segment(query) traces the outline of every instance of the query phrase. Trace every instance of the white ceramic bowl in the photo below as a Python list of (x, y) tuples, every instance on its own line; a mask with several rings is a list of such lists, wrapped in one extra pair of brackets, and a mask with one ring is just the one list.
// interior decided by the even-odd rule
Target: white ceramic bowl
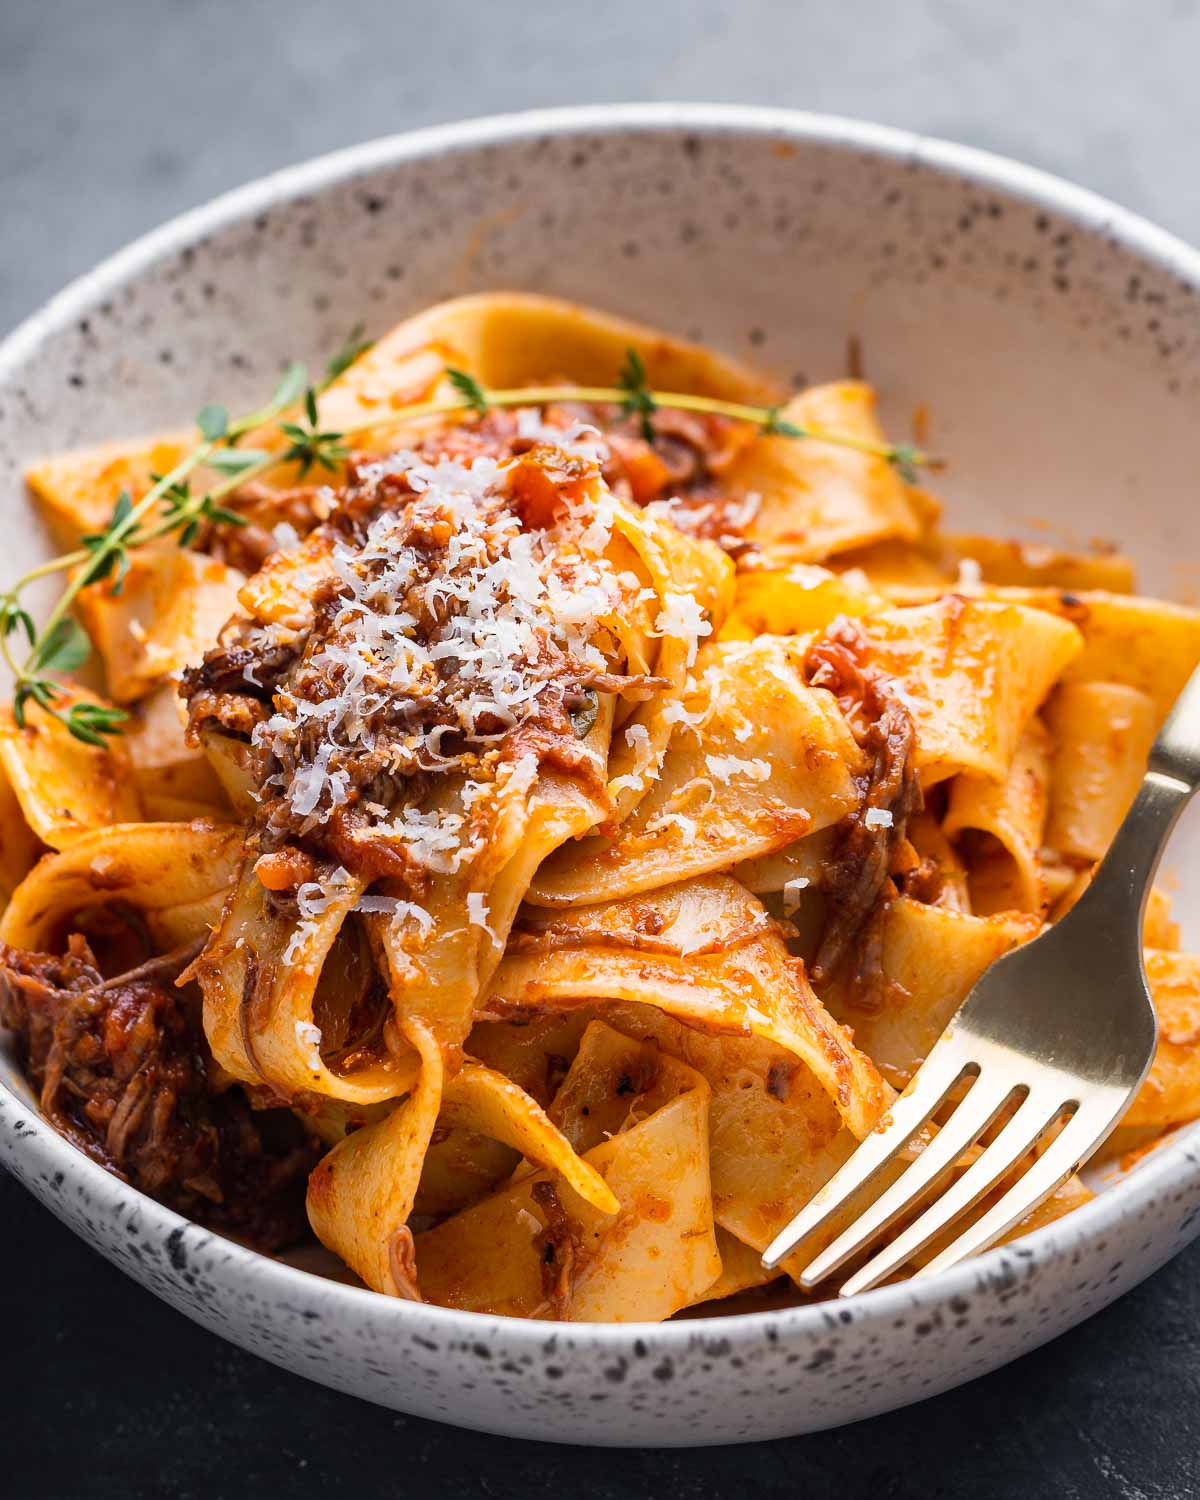
[[(1200, 255), (1095, 196), (996, 157), (875, 127), (799, 114), (715, 106), (633, 106), (528, 114), (424, 131), (329, 156), (238, 190), (144, 238), (69, 288), (0, 346), (0, 487), (9, 574), (43, 548), (20, 485), (22, 466), (37, 453), (186, 420), (206, 398), (250, 404), (288, 356), (319, 358), (360, 318), (376, 331), (425, 304), (468, 290), (511, 286), (566, 295), (687, 333), (797, 380), (842, 373), (848, 336), (856, 336), (899, 432), (918, 401), (931, 407), (935, 446), (953, 459), (941, 489), (961, 523), (1004, 532), (1050, 522), (1075, 537), (1120, 536), (1136, 554), (1149, 589), (1180, 593), (1195, 531)], [(11, 1171), (107, 1257), (195, 1320), (285, 1367), (404, 1411), (521, 1437), (610, 1444), (701, 1444), (778, 1436), (846, 1422), (930, 1395), (995, 1367), (1070, 1327), (1138, 1282), (1200, 1232), (1200, 1135), (1190, 1130), (1080, 1212), (928, 1283), (880, 1289), (850, 1303), (663, 1325), (552, 1325), (478, 1316), (386, 1299), (267, 1259), (192, 1225), (93, 1166), (40, 1119), (8, 1053), (0, 1062), (0, 1148)], [(1167, 862), (1186, 865), (1187, 828)]]

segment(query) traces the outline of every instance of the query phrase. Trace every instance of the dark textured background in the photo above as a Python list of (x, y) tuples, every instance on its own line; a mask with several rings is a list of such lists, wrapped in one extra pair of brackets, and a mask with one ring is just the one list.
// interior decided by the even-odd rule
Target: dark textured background
[[(1084, 182), (1191, 238), (1199, 238), (1200, 7), (1188, 0), (1096, 0), (1057, 6), (1038, 0), (608, 0), (602, 5), (556, 0), (343, 0), (328, 6), (217, 0), (0, 0), (0, 329), (10, 326), (68, 279), (145, 229), (227, 187), (315, 153), (411, 126), (527, 106), (626, 99), (716, 99), (804, 107), (867, 117), (1006, 152)], [(5, 1177), (0, 1177), (1, 1396), (0, 1496), (418, 1495), (699, 1500), (728, 1495), (856, 1496), (1172, 1500), (1200, 1494), (1200, 1244), (1084, 1327), (990, 1378), (915, 1408), (829, 1434), (749, 1448), (664, 1453), (567, 1450), (467, 1434), (379, 1410), (289, 1377), (201, 1331), (112, 1270)]]

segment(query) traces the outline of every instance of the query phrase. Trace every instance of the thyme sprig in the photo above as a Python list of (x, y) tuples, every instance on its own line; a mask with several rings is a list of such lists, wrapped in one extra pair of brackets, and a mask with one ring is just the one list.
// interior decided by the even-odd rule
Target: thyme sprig
[[(70, 610), (82, 589), (106, 580), (112, 594), (120, 594), (134, 549), (170, 535), (185, 548), (194, 542), (205, 524), (245, 525), (245, 517), (223, 503), (249, 480), (292, 462), (303, 477), (315, 466), (334, 472), (350, 454), (350, 441), (380, 429), (436, 417), (565, 402), (616, 406), (624, 415), (637, 418), (645, 441), (654, 442), (653, 415), (664, 408), (718, 415), (758, 427), (763, 434), (816, 441), (850, 449), (888, 462), (906, 482), (916, 482), (920, 468), (937, 467), (937, 461), (911, 444), (893, 445), (784, 418), (781, 406), (758, 406), (705, 396), (652, 390), (641, 355), (630, 348), (613, 387), (555, 385), (491, 390), (465, 371), (448, 367), (444, 373), (456, 395), (391, 409), (374, 420), (337, 431), (320, 427), (318, 396), (372, 346), (358, 326), (327, 364), (320, 381), (310, 384), (303, 364), (289, 363), (266, 405), (233, 419), (225, 406), (209, 403), (196, 416), (201, 442), (164, 475), (151, 475), (151, 488), (137, 502), (123, 489), (104, 528), (81, 537), (80, 547), (25, 572), (0, 598), (0, 653), (13, 675), (13, 713), (24, 728), (28, 703), (36, 703), (87, 745), (102, 746), (129, 717), (123, 709), (86, 700), (67, 705), (69, 690), (58, 678), (79, 668), (90, 656), (91, 641)], [(61, 571), (72, 575), (40, 630), (20, 601), (24, 592), (37, 581)], [(254, 431), (274, 426), (285, 442), (274, 449), (241, 447), (241, 440)], [(201, 467), (222, 476), (205, 490), (193, 490), (193, 473)], [(23, 633), (28, 651), (19, 661), (13, 647)]]
[(624, 416), (636, 416), (644, 439), (654, 442), (653, 414), (661, 410), (680, 410), (722, 416), (760, 428), (762, 434), (806, 439), (853, 450), (885, 461), (908, 483), (919, 483), (919, 470), (941, 468), (941, 461), (912, 444), (891, 444), (812, 424), (801, 424), (783, 417), (783, 406), (759, 406), (688, 393), (662, 392), (650, 388), (641, 356), (631, 348), (620, 371), (617, 387), (555, 386), (489, 389), (464, 371), (448, 368), (445, 375), (461, 396), (411, 405), (341, 436), (354, 437), (378, 427), (470, 410), (481, 415), (492, 409), (571, 402), (617, 406)]
[(445, 373), (449, 382), (464, 398), (464, 403), (477, 414), (481, 416), (487, 413), (489, 405), (488, 397), (481, 383), (468, 373), (458, 368), (447, 368)]
[(280, 431), (290, 439), (290, 446), (279, 456), (281, 461), (295, 462), (303, 479), (315, 463), (333, 473), (349, 455), (349, 449), (342, 441), (343, 433), (336, 431), (320, 429), (316, 389), (310, 386), (305, 393), (304, 408), (306, 423), (284, 422), (280, 424)]
[(638, 416), (642, 438), (649, 443), (653, 443), (655, 434), (652, 419), (658, 408), (658, 401), (649, 388), (643, 360), (638, 352), (632, 348), (627, 351), (625, 361), (619, 373), (618, 384), (623, 394), (621, 405), (624, 416)]

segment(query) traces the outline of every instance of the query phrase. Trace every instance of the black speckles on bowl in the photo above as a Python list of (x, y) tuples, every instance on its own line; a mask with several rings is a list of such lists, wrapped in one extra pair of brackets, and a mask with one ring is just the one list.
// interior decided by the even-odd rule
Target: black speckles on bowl
[[(848, 122), (732, 107), (636, 107), (533, 114), (418, 133), (339, 154), (258, 182), (163, 228), (69, 289), (0, 346), (0, 497), (7, 511), (10, 567), (37, 561), (43, 542), (21, 491), (20, 472), (33, 456), (83, 442), (178, 425), (208, 399), (251, 404), (290, 357), (318, 363), (360, 319), (373, 331), (444, 296), (501, 285), (567, 295), (704, 338), (795, 383), (841, 375), (853, 339), (898, 436), (920, 403), (931, 411), (933, 444), (952, 461), (941, 485), (958, 527), (1128, 538), (1150, 589), (1171, 594), (1193, 541), (1200, 434), (1190, 412), (1200, 387), (1200, 257), (1102, 200), (1010, 163), (958, 148)], [(1056, 1225), (932, 1281), (883, 1289), (850, 1303), (655, 1327), (527, 1324), (393, 1301), (275, 1262), (185, 1222), (107, 1175), (55, 1135), (38, 1117), (9, 1057), (0, 1056), (0, 1146), (5, 1162), (48, 1206), (124, 1270), (193, 1318), (280, 1365), (402, 1411), (542, 1440), (621, 1444), (717, 1443), (778, 1436), (851, 1421), (947, 1389), (1058, 1334), (1134, 1285), (1200, 1231), (1200, 1144), (1194, 1134), (1153, 1154), (1123, 1183)], [(1177, 863), (1188, 867), (1194, 822)]]

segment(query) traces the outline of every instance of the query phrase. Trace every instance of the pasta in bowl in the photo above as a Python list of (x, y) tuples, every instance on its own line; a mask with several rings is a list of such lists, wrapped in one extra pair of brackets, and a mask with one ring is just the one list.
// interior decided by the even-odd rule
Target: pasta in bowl
[[(87, 638), (61, 609), (40, 634), (11, 592), (6, 642), (31, 637), (0, 738), (5, 820), (0, 1005), (47, 1118), (92, 1158), (191, 1218), (268, 1251), (316, 1237), (374, 1292), (476, 1312), (569, 1322), (646, 1322), (787, 1300), (759, 1254), (874, 1126), (987, 964), (1070, 908), (1127, 808), (1157, 726), (1200, 657), (1200, 614), (1134, 594), (1132, 568), (1119, 553), (1033, 549), (944, 528), (926, 453), (882, 434), (869, 385), (853, 379), (791, 393), (697, 345), (552, 298), (492, 292), (436, 305), (370, 344), (356, 338), (312, 386), (289, 370), (271, 404), (241, 420), (207, 407), (196, 431), (66, 454), (33, 467), (29, 485), (71, 548), (64, 561)], [(1114, 1143), (1142, 1150), (1200, 1112), (1200, 1058), (1192, 1032), (1200, 979), (1157, 892), (1147, 922), (1148, 968), (1163, 1035), (1153, 1069)], [(1072, 1177), (1016, 1233), (1066, 1213), (1091, 1195)], [(103, 666), (104, 695), (68, 679), (90, 637)]]

